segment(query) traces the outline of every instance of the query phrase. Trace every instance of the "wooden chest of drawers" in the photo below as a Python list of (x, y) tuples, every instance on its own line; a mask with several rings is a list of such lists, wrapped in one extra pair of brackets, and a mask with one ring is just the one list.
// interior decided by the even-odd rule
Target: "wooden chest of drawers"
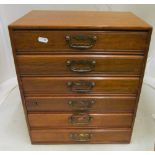
[(107, 12), (98, 12), (44, 11), (33, 11), (10, 25), (9, 29), (13, 51), (17, 74), (23, 105), (32, 143), (125, 143), (129, 143), (131, 138), (140, 93), (151, 35), (152, 27), (131, 13)]

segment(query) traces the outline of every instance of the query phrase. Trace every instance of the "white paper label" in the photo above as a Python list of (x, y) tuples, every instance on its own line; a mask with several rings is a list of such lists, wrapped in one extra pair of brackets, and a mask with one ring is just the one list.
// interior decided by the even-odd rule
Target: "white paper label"
[(44, 43), (48, 43), (48, 38), (42, 37), (38, 37), (38, 42)]

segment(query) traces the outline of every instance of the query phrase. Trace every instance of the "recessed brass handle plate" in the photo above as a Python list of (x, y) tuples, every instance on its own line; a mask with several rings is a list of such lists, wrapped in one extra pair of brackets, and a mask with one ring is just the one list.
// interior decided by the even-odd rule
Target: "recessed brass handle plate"
[[(97, 37), (92, 35), (71, 35), (73, 36), (68, 35), (65, 37), (67, 44), (68, 42), (69, 47), (76, 49), (88, 49), (92, 48), (95, 44), (97, 39)], [(76, 43), (79, 42), (81, 43)]]
[(71, 140), (78, 142), (87, 142), (91, 140), (92, 135), (89, 133), (71, 133), (69, 136)]
[(76, 100), (70, 100), (68, 103), (72, 109), (73, 108), (75, 110), (87, 110), (91, 108), (94, 103), (95, 105), (95, 100), (78, 100), (80, 101)]
[(68, 83), (67, 81), (67, 85), (71, 90), (72, 92), (81, 93), (90, 93), (88, 92), (92, 91), (93, 87), (95, 86), (95, 82), (87, 81), (69, 81)]
[(70, 117), (69, 118), (69, 123), (71, 123), (73, 125), (86, 125), (90, 123), (91, 123), (91, 122), (93, 118), (93, 117), (86, 113), (76, 113), (78, 114), (74, 114)]
[(71, 70), (70, 71), (78, 73), (85, 73), (93, 71), (95, 67), (96, 61), (95, 60), (89, 61), (91, 60), (68, 60), (66, 63), (67, 67)]

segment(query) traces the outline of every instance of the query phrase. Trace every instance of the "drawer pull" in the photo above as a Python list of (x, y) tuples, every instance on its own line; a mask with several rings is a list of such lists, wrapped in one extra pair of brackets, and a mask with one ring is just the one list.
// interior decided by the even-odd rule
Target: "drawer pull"
[(95, 85), (95, 83), (94, 82), (84, 81), (80, 81), (76, 82), (72, 81), (71, 82), (67, 82), (67, 86), (70, 87), (72, 92), (81, 93), (86, 93), (90, 92)]
[(80, 113), (72, 115), (69, 119), (69, 122), (74, 125), (86, 125), (90, 123), (91, 123), (92, 118), (89, 114), (83, 113)]
[(95, 102), (94, 100), (83, 100), (79, 101), (69, 101), (68, 103), (73, 109), (80, 110), (89, 110), (87, 109), (91, 108), (92, 105), (96, 103)]
[(82, 73), (89, 72), (93, 71), (94, 67), (95, 67), (96, 61), (92, 60), (94, 61), (82, 60), (77, 61), (73, 60), (68, 60), (66, 63), (68, 67), (69, 67), (72, 72)]
[[(81, 35), (77, 35), (75, 36), (66, 36), (66, 40), (69, 45), (69, 47), (77, 49), (88, 49), (93, 47), (96, 42), (97, 38), (96, 36), (92, 36), (88, 35), (89, 36)], [(73, 43), (73, 40), (77, 41), (75, 42), (83, 41), (83, 43)]]
[(77, 142), (86, 142), (91, 140), (91, 136), (93, 136), (89, 133), (71, 133), (70, 135), (70, 139)]

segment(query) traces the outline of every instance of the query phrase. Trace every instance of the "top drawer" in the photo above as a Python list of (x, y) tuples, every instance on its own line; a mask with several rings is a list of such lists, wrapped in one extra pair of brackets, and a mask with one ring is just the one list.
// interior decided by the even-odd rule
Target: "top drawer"
[(108, 51), (139, 50), (144, 50), (146, 46), (147, 36), (147, 32), (141, 31), (142, 32), (126, 31), (56, 31), (48, 30), (50, 31), (45, 30), (39, 31), (41, 30), (36, 31), (32, 30), (17, 30), (13, 32), (14, 41), (16, 50), (19, 52), (27, 52), (31, 51), (38, 52), (40, 51), (45, 52), (63, 52), (68, 51), (81, 52), (85, 51), (89, 52), (94, 51)]

